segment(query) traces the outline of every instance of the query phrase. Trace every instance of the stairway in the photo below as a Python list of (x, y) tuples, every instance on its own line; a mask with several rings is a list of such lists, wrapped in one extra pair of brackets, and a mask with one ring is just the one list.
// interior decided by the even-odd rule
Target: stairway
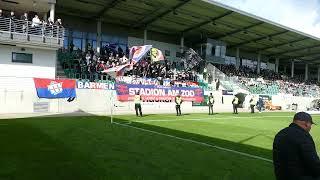
[(249, 93), (248, 88), (246, 87), (238, 81), (233, 77), (230, 77), (225, 74), (213, 65), (210, 62), (207, 66), (207, 72), (211, 74), (214, 80), (215, 79), (220, 79), (221, 86), (222, 86), (227, 90), (233, 90), (234, 92), (238, 92)]
[(62, 66), (59, 61), (57, 61), (56, 68), (56, 79), (66, 79), (67, 77), (67, 75), (66, 75)]

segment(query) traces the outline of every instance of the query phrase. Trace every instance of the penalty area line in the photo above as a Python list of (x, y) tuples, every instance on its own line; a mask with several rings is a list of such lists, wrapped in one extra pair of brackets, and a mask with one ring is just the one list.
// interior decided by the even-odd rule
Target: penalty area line
[(147, 120), (137, 120), (133, 122), (137, 122), (167, 122), (184, 121), (203, 121), (216, 120), (233, 119), (262, 119), (270, 117), (271, 118), (275, 118), (284, 117), (288, 118), (292, 116), (263, 116), (251, 117), (253, 116), (247, 117), (241, 117), (231, 116), (227, 116), (225, 117), (217, 117), (205, 118), (201, 118), (183, 119), (170, 119), (172, 120), (167, 119), (163, 119)]
[(240, 155), (251, 158), (260, 160), (271, 163), (273, 162), (272, 160), (258, 156), (242, 152), (218, 146), (202, 142), (190, 139), (188, 139), (172, 135), (154, 131), (146, 129), (133, 126), (128, 124), (124, 124), (116, 122), (113, 122), (114, 124), (125, 127), (131, 128), (142, 131), (151, 133), (176, 139), (183, 141), (208, 147), (221, 150), (224, 151)]

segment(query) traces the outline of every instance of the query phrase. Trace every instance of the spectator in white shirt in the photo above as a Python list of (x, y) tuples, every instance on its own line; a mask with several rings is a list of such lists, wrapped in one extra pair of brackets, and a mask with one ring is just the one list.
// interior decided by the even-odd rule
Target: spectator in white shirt
[(32, 20), (32, 27), (39, 27), (41, 23), (40, 19), (39, 19), (38, 15), (35, 15), (33, 19)]

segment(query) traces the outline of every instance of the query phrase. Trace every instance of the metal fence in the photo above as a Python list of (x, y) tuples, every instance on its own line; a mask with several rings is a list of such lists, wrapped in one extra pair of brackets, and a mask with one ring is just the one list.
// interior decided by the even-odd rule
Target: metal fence
[[(68, 78), (73, 79), (88, 80), (94, 82), (92, 81), (98, 82), (111, 81), (115, 81), (108, 75), (95, 73), (89, 74), (91, 73), (81, 73), (69, 72), (65, 72), (65, 74), (67, 77)], [(58, 78), (60, 78), (59, 76)]]
[(239, 81), (237, 77), (230, 77), (228, 76), (217, 68), (211, 64), (210, 63), (207, 67), (208, 74), (209, 73), (210, 73), (212, 77), (212, 79), (219, 79), (224, 86), (224, 84), (222, 83), (229, 82), (228, 86), (231, 86), (227, 88), (231, 88), (233, 90), (240, 88), (243, 90), (249, 91), (247, 90), (249, 89), (240, 82)]
[(14, 35), (19, 35), (16, 37), (22, 40), (23, 40), (22, 37), (25, 36), (27, 40), (32, 42), (32, 37), (31, 40), (30, 40), (30, 36), (35, 37), (41, 37), (44, 43), (46, 43), (46, 38), (50, 43), (54, 38), (58, 44), (62, 46), (63, 45), (63, 41), (65, 29), (61, 26), (56, 25), (54, 24), (50, 24), (43, 22), (39, 23), (28, 21), (15, 19), (7, 18), (0, 18), (0, 32), (2, 33), (11, 34), (10, 38), (14, 40)]

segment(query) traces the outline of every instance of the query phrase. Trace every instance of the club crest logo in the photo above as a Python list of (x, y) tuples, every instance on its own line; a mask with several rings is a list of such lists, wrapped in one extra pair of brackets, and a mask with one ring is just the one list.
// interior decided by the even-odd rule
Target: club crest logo
[(203, 94), (203, 90), (199, 89), (195, 89), (194, 91), (196, 96), (202, 96)]
[(119, 94), (124, 94), (128, 93), (128, 87), (126, 85), (118, 84), (117, 87)]
[(61, 93), (62, 93), (63, 89), (62, 86), (62, 82), (59, 83), (54, 81), (52, 81), (51, 81), (49, 86), (48, 84), (48, 89), (52, 95), (57, 95)]

